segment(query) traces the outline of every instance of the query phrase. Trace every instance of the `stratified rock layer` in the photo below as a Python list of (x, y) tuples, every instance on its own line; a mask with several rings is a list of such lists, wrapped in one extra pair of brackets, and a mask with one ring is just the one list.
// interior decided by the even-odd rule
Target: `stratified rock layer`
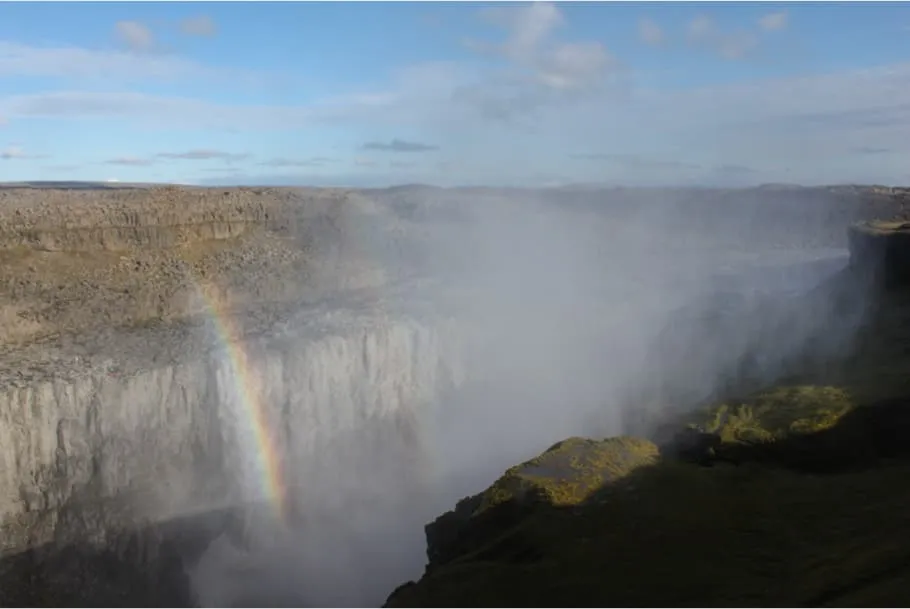
[(204, 310), (203, 289), (216, 292), (218, 301), (240, 309), (257, 308), (266, 302), (281, 302), (358, 287), (381, 285), (386, 280), (382, 270), (362, 247), (362, 235), (357, 232), (357, 219), (371, 212), (360, 197), (342, 190), (243, 189), (160, 188), (68, 191), (41, 189), (3, 189), (0, 197), (0, 343), (23, 343), (64, 333), (181, 319)]

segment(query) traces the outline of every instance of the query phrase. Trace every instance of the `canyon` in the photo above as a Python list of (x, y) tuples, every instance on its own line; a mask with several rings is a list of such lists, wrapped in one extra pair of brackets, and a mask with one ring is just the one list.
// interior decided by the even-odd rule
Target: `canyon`
[(595, 189), (364, 189), (136, 187), (76, 188), (15, 185), (0, 192), (0, 605), (378, 606), (399, 583), (418, 578), (426, 562), (424, 527), (462, 497), (482, 491), (506, 469), (566, 437), (654, 430), (662, 420), (714, 395), (734, 376), (773, 382), (810, 343), (820, 367), (852, 338), (866, 299), (846, 297), (843, 332), (831, 336), (832, 302), (826, 297), (807, 305), (804, 295), (846, 265), (847, 226), (859, 220), (901, 215), (904, 191), (865, 188), (656, 191)]

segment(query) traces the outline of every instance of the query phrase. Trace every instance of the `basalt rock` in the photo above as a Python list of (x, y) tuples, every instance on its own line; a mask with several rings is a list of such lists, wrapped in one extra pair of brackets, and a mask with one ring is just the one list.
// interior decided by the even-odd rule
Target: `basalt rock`
[(886, 287), (907, 286), (910, 282), (910, 221), (871, 221), (852, 225), (848, 232), (851, 257), (851, 265), (854, 269)]
[[(395, 220), (357, 195), (341, 190), (273, 189), (202, 189), (169, 187), (98, 190), (0, 188), (0, 606), (185, 606), (196, 601), (187, 573), (215, 539), (230, 537), (240, 547), (261, 531), (336, 518), (339, 508), (355, 522), (402, 509), (395, 501), (424, 482), (423, 410), (458, 375), (453, 337), (443, 316), (423, 304), (410, 283), (392, 280), (378, 260), (404, 236), (386, 231)], [(400, 481), (397, 496), (384, 487), (359, 484), (363, 479)]]

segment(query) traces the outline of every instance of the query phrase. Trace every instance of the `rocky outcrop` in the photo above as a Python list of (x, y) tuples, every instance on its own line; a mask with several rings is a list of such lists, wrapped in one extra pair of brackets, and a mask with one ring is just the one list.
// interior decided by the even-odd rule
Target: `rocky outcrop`
[(493, 542), (505, 531), (509, 530), (540, 506), (569, 507), (582, 504), (607, 485), (614, 483), (638, 468), (654, 464), (658, 456), (658, 448), (647, 440), (625, 437), (596, 440), (576, 437), (559, 442), (537, 457), (509, 470), (487, 490), (478, 495), (461, 500), (452, 511), (445, 514), (426, 526), (428, 569), (440, 567), (475, 549)]
[[(907, 400), (855, 407), (846, 391), (829, 387), (789, 387), (759, 395), (739, 406), (717, 405), (695, 416), (691, 431), (716, 438), (708, 448), (713, 454), (689, 458), (670, 445), (658, 450), (646, 441), (620, 438), (604, 441), (573, 439), (557, 445), (534, 460), (517, 467), (478, 496), (463, 500), (455, 510), (427, 526), (429, 563), (422, 579), (396, 588), (385, 605), (391, 607), (466, 606), (847, 606), (878, 606), (899, 602), (909, 591), (910, 562), (904, 545), (893, 541), (910, 532), (903, 505), (910, 495), (902, 481), (908, 473), (910, 458), (904, 439), (910, 430)], [(616, 464), (592, 492), (588, 473), (568, 473), (596, 462)], [(514, 489), (548, 489), (529, 504)]]

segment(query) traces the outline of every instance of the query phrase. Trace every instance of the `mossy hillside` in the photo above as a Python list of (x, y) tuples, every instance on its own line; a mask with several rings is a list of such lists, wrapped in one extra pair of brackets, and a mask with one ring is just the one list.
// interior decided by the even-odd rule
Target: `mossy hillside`
[(585, 500), (596, 490), (627, 475), (639, 467), (655, 463), (660, 455), (656, 445), (646, 440), (632, 437), (618, 437), (601, 440), (573, 437), (556, 444), (537, 457), (510, 469), (486, 491), (482, 495), (476, 514), (508, 501), (542, 501), (554, 506), (566, 506), (575, 505)]
[[(777, 468), (720, 465), (710, 468), (669, 461), (638, 469), (584, 507), (539, 509), (518, 525), (450, 563), (428, 571), (419, 583), (398, 590), (387, 606), (845, 606), (901, 606), (910, 595), (910, 518), (907, 513), (910, 489), (905, 483), (910, 470), (907, 466), (828, 476), (807, 475)], [(502, 552), (505, 547), (526, 548), (520, 556)]]
[[(851, 444), (868, 447), (881, 443), (870, 420), (889, 430), (889, 442), (898, 445), (910, 427), (906, 404), (857, 406), (849, 391), (832, 386), (795, 386), (772, 389), (743, 400), (714, 405), (690, 417), (689, 425), (719, 438), (720, 454), (736, 454), (735, 466), (717, 458), (711, 468), (655, 454), (652, 444), (629, 437), (597, 441), (574, 437), (508, 472), (486, 492), (461, 503), (472, 515), (463, 512), (455, 542), (450, 537), (444, 561), (433, 562), (433, 539), (446, 539), (444, 531), (427, 532), (432, 563), (419, 583), (403, 586), (390, 597), (388, 606), (782, 606), (876, 606), (902, 604), (910, 595), (910, 520), (906, 508), (910, 491), (904, 483), (910, 471), (907, 459), (874, 462), (874, 468), (817, 468), (816, 455), (829, 466), (832, 452), (845, 464), (872, 464), (856, 459)], [(578, 480), (589, 480), (586, 465), (604, 458), (598, 451), (608, 453), (613, 474), (603, 475), (604, 483), (596, 490)], [(514, 504), (521, 503), (528, 509), (515, 511)]]
[[(510, 469), (483, 493), (460, 500), (453, 510), (445, 513), (426, 526), (427, 553), (431, 567), (444, 564), (489, 545), (533, 513), (547, 506), (564, 507), (579, 505), (604, 486), (621, 479), (637, 468), (656, 463), (659, 457), (658, 447), (649, 441), (637, 438), (623, 437), (596, 440), (576, 437), (559, 442), (537, 457)], [(507, 541), (505, 547), (495, 549), (493, 553), (521, 554), (527, 547)]]

